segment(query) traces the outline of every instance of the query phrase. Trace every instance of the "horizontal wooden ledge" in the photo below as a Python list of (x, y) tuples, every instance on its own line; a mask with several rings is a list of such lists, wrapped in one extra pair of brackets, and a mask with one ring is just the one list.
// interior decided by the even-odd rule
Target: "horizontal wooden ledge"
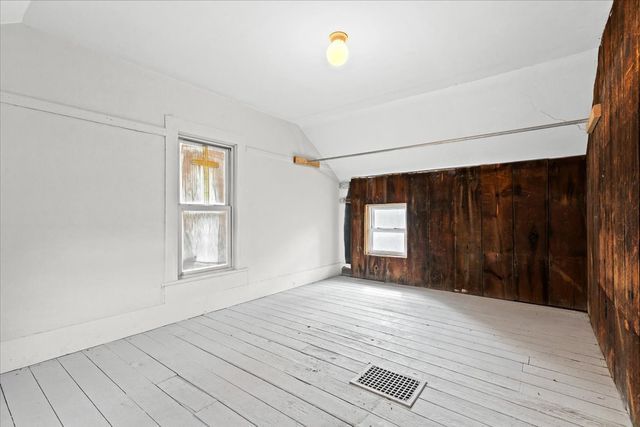
[(595, 128), (601, 116), (602, 112), (602, 108), (601, 104), (595, 104), (592, 108), (588, 121), (587, 126), (587, 134), (591, 134)]
[(293, 159), (294, 164), (318, 168), (320, 167), (320, 162), (316, 161), (312, 161), (300, 156), (294, 156)]

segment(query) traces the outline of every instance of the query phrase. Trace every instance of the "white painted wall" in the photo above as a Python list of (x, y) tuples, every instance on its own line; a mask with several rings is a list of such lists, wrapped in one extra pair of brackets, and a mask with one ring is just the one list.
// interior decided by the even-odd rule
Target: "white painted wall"
[(162, 283), (164, 271), (158, 268), (164, 261), (164, 138), (5, 104), (1, 104), (1, 157), (2, 285), (2, 339), (7, 340), (159, 304), (163, 298), (158, 284)]
[(18, 23), (22, 22), (24, 15), (28, 8), (30, 4), (30, 0), (13, 0), (11, 1), (4, 1), (0, 2), (0, 23), (3, 24)]
[(239, 148), (237, 220), (237, 271), (210, 278), (175, 282), (164, 256), (173, 254), (165, 218), (172, 218), (171, 205), (165, 210), (165, 145), (171, 139), (3, 103), (1, 113), (2, 202), (1, 249), (1, 372), (153, 328), (181, 319), (333, 275), (339, 271), (338, 210), (338, 182), (330, 169), (315, 170), (291, 165), (291, 154), (316, 155), (316, 151), (297, 126), (264, 114), (229, 99), (111, 57), (98, 54), (19, 24), (2, 26), (0, 41), (0, 87), (3, 92), (18, 94), (164, 128), (165, 115), (230, 138)]
[[(303, 126), (304, 132), (323, 155), (323, 157), (413, 144), (435, 140), (451, 138), (588, 117), (591, 107), (597, 59), (597, 48), (560, 59), (479, 80), (349, 113), (337, 113), (327, 117), (320, 123)], [(584, 127), (575, 126), (515, 135), (408, 150), (328, 162), (341, 180), (362, 176), (544, 158), (553, 158), (585, 154), (587, 137)]]

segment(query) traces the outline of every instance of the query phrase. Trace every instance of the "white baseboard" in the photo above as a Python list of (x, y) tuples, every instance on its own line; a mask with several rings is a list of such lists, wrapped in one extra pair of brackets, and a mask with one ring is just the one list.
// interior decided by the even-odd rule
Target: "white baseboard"
[(40, 333), (2, 342), (0, 346), (0, 374), (84, 349), (143, 332), (208, 312), (227, 307), (337, 275), (342, 264), (338, 263), (259, 281), (249, 282), (249, 271), (243, 268), (214, 280), (191, 281), (178, 285), (164, 287), (165, 296), (164, 304), (120, 315)]

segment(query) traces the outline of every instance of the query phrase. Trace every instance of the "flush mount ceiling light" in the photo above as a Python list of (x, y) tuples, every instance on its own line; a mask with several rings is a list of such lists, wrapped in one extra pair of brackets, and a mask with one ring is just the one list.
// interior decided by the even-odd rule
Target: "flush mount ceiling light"
[(329, 37), (330, 42), (331, 42), (326, 51), (326, 56), (329, 63), (330, 64), (335, 67), (339, 67), (343, 65), (347, 62), (349, 54), (348, 48), (346, 44), (348, 36), (345, 32), (337, 31), (330, 34)]

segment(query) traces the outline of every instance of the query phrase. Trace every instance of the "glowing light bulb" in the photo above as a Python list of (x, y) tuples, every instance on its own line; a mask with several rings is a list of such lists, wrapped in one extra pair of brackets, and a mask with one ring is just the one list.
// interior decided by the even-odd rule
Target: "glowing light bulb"
[(328, 61), (332, 66), (339, 67), (343, 65), (347, 62), (349, 55), (349, 51), (347, 46), (346, 41), (348, 37), (347, 34), (341, 31), (337, 31), (330, 34), (329, 39), (331, 42), (326, 51), (326, 56)]

